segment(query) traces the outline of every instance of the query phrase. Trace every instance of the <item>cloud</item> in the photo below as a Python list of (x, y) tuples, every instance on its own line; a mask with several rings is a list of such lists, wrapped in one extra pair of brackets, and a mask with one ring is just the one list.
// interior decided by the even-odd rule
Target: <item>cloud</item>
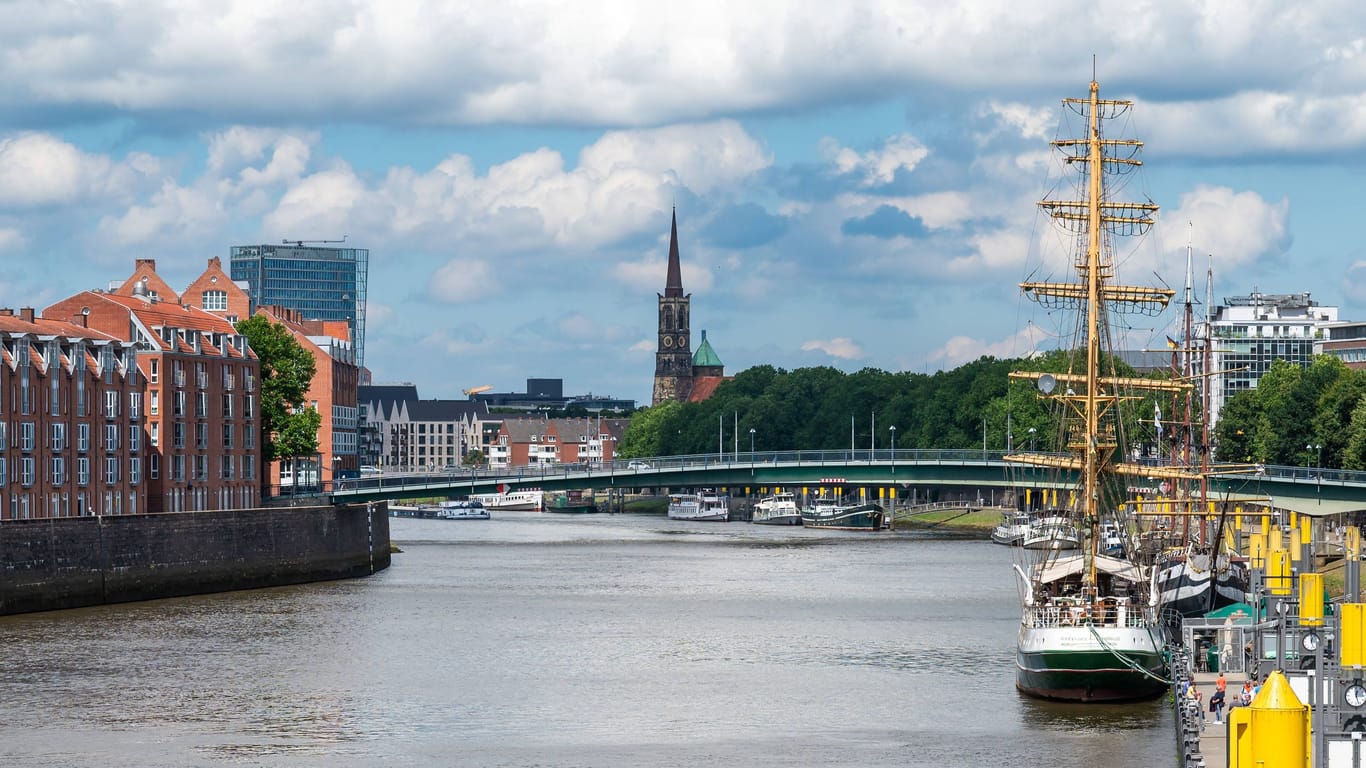
[(721, 248), (748, 249), (768, 243), (781, 236), (788, 228), (786, 217), (770, 215), (761, 205), (749, 202), (726, 207), (716, 214), (702, 231), (703, 238), (712, 245)]
[(841, 232), (846, 235), (863, 235), (887, 239), (900, 237), (911, 238), (919, 238), (925, 236), (928, 231), (921, 220), (911, 216), (899, 209), (889, 205), (883, 205), (871, 214), (863, 218), (846, 220), (841, 226)]
[(1347, 297), (1359, 303), (1366, 303), (1366, 260), (1356, 260), (1348, 267), (1343, 277), (1342, 290)]
[(864, 358), (865, 354), (863, 349), (849, 338), (839, 337), (826, 340), (813, 340), (802, 343), (801, 351), (819, 351), (831, 357), (844, 360), (855, 360)]
[(1040, 330), (1031, 325), (1012, 335), (994, 342), (990, 342), (961, 335), (951, 337), (941, 346), (927, 356), (928, 361), (940, 364), (941, 369), (947, 369), (959, 366), (985, 356), (992, 356), (998, 358), (1014, 358), (1031, 356), (1039, 349), (1038, 345), (1046, 339)]
[(898, 173), (911, 171), (929, 154), (929, 150), (912, 136), (905, 134), (899, 134), (888, 138), (879, 149), (863, 153), (841, 146), (833, 139), (826, 138), (822, 143), (822, 150), (837, 174), (858, 176), (861, 186), (885, 185), (894, 181)]
[(15, 136), (0, 138), (0, 206), (19, 209), (78, 202), (106, 194), (118, 184), (120, 174), (116, 174), (114, 164), (106, 157), (86, 153), (75, 146), (51, 135), (39, 133), (23, 133)]
[(476, 259), (453, 259), (441, 267), (433, 274), (428, 286), (427, 293), (429, 297), (443, 303), (456, 304), (469, 302), (496, 295), (501, 289), (495, 270), (488, 262)]
[(1161, 230), (1163, 251), (1169, 253), (1178, 252), (1184, 256), (1189, 236), (1194, 240), (1197, 255), (1212, 254), (1216, 266), (1222, 270), (1229, 270), (1249, 265), (1264, 259), (1278, 257), (1288, 250), (1292, 241), (1289, 225), (1289, 201), (1286, 197), (1276, 202), (1269, 202), (1253, 191), (1238, 192), (1226, 187), (1200, 185), (1181, 196), (1176, 207), (1163, 215), (1164, 226)]

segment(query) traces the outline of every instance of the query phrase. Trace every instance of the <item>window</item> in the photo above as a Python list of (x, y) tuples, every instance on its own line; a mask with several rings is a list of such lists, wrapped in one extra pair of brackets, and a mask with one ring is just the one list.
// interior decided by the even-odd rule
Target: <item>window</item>
[(77, 484), (81, 486), (85, 486), (89, 484), (90, 478), (90, 458), (82, 456), (76, 459), (76, 476)]
[(54, 423), (50, 425), (50, 447), (53, 452), (60, 452), (65, 449), (66, 441), (66, 424), (62, 423)]
[(155, 359), (149, 360), (149, 379), (150, 383), (159, 383), (159, 360)]
[(256, 431), (251, 424), (244, 425), (243, 431), (244, 437), (244, 448), (250, 450), (256, 448), (256, 439), (255, 441)]
[(106, 425), (105, 430), (105, 450), (109, 452), (117, 451), (119, 446), (119, 430), (117, 425)]
[(118, 417), (118, 403), (119, 393), (115, 391), (105, 391), (105, 418), (112, 419)]
[(232, 424), (223, 424), (223, 447), (226, 449), (234, 449), (234, 428)]
[(65, 460), (61, 457), (51, 457), (50, 464), (51, 483), (55, 486), (61, 486), (65, 481)]
[(128, 474), (129, 482), (135, 485), (141, 482), (141, 459), (138, 457), (131, 457), (129, 460), (129, 470)]
[(224, 418), (233, 418), (233, 395), (229, 392), (225, 392), (223, 395), (222, 409)]
[(160, 462), (159, 454), (154, 453), (149, 456), (149, 477), (154, 480), (159, 478)]
[(23, 457), (21, 460), (21, 484), (27, 487), (33, 485), (35, 478), (35, 460), (31, 457)]
[(173, 479), (177, 482), (183, 482), (185, 479), (185, 459), (184, 455), (175, 455), (173, 458)]
[(204, 310), (209, 311), (227, 311), (227, 292), (220, 290), (209, 290), (203, 292), (201, 305)]
[(248, 419), (254, 418), (254, 395), (249, 394), (244, 397), (244, 417)]
[(174, 400), (173, 415), (178, 416), (185, 416), (186, 399), (184, 391), (178, 391), (174, 393)]
[(229, 455), (224, 455), (220, 457), (220, 476), (224, 479), (232, 480), (234, 476), (233, 456)]
[(128, 450), (131, 452), (137, 452), (141, 450), (142, 430), (139, 425), (130, 425), (128, 439)]
[(119, 480), (119, 460), (115, 457), (109, 457), (105, 459), (105, 484), (117, 484)]
[(243, 479), (252, 480), (256, 479), (255, 462), (256, 457), (253, 455), (248, 455), (243, 457), (244, 462), (243, 467)]
[(159, 438), (159, 428), (160, 424), (157, 422), (152, 422), (150, 425), (150, 437), (149, 442), (152, 447), (159, 447), (160, 443)]
[(183, 449), (185, 446), (185, 424), (178, 422), (173, 425), (173, 447), (177, 449)]
[[(198, 389), (205, 389), (207, 386), (207, 381), (206, 364), (202, 363), (196, 363), (196, 385)], [(201, 408), (201, 414), (207, 412)]]
[(149, 393), (149, 413), (154, 416), (159, 414), (159, 391), (154, 390)]
[(207, 397), (208, 397), (206, 392), (198, 392), (196, 395), (196, 411), (195, 416), (198, 418), (204, 418), (208, 416)]
[(8, 438), (7, 429), (8, 423), (0, 420), (0, 450), (4, 450), (8, 449)]
[(196, 424), (196, 448), (202, 450), (207, 449), (208, 439), (207, 440), (208, 426), (206, 423), (201, 422)]
[(21, 422), (21, 450), (26, 451), (32, 451), (34, 447), (35, 435), (35, 426), (33, 422)]
[(141, 418), (142, 400), (142, 392), (129, 392), (129, 414), (130, 418), (137, 419)]
[(204, 455), (194, 455), (195, 473), (195, 480), (204, 481), (208, 479), (208, 457)]
[(90, 424), (86, 423), (81, 423), (77, 425), (77, 450), (81, 452), (89, 451), (90, 447), (90, 441), (91, 435)]
[(7, 462), (5, 456), (0, 456), (0, 486), (4, 486), (8, 484)]

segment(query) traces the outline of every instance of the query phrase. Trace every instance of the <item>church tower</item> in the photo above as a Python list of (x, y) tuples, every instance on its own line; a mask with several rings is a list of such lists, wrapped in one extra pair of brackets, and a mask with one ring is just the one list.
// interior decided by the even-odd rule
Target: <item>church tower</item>
[(665, 292), (658, 295), (659, 309), (658, 339), (652, 405), (670, 400), (687, 401), (691, 390), (693, 374), (689, 327), (690, 295), (683, 292), (675, 210), (672, 217), (670, 245)]

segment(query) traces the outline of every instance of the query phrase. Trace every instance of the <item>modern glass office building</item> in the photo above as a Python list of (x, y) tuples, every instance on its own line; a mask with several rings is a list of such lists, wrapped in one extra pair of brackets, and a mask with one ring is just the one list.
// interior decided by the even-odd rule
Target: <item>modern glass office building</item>
[(281, 245), (260, 245), (232, 246), (230, 253), (230, 275), (232, 280), (247, 282), (253, 314), (258, 306), (276, 305), (302, 312), (304, 319), (345, 320), (349, 324), (355, 345), (358, 366), (364, 366), (368, 249), (326, 247), (306, 245), (307, 241), (290, 241)]

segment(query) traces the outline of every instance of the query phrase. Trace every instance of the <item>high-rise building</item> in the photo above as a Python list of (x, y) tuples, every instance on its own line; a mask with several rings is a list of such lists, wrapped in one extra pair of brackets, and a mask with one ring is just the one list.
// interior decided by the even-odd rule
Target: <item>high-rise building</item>
[(264, 306), (278, 306), (297, 311), (307, 320), (347, 321), (355, 344), (357, 366), (363, 366), (368, 262), (368, 249), (333, 247), (305, 244), (311, 241), (289, 241), (282, 245), (259, 245), (233, 246), (230, 251), (230, 273), (232, 281), (245, 281), (251, 300), (251, 313)]
[(1270, 369), (1272, 361), (1281, 359), (1302, 367), (1308, 366), (1315, 352), (1316, 341), (1321, 344), (1326, 326), (1338, 322), (1338, 307), (1323, 306), (1312, 300), (1309, 293), (1276, 295), (1255, 292), (1249, 295), (1226, 298), (1223, 305), (1216, 307), (1210, 321), (1213, 362), (1211, 394), (1211, 424), (1215, 423), (1224, 403), (1237, 392), (1256, 388), (1261, 377)]

